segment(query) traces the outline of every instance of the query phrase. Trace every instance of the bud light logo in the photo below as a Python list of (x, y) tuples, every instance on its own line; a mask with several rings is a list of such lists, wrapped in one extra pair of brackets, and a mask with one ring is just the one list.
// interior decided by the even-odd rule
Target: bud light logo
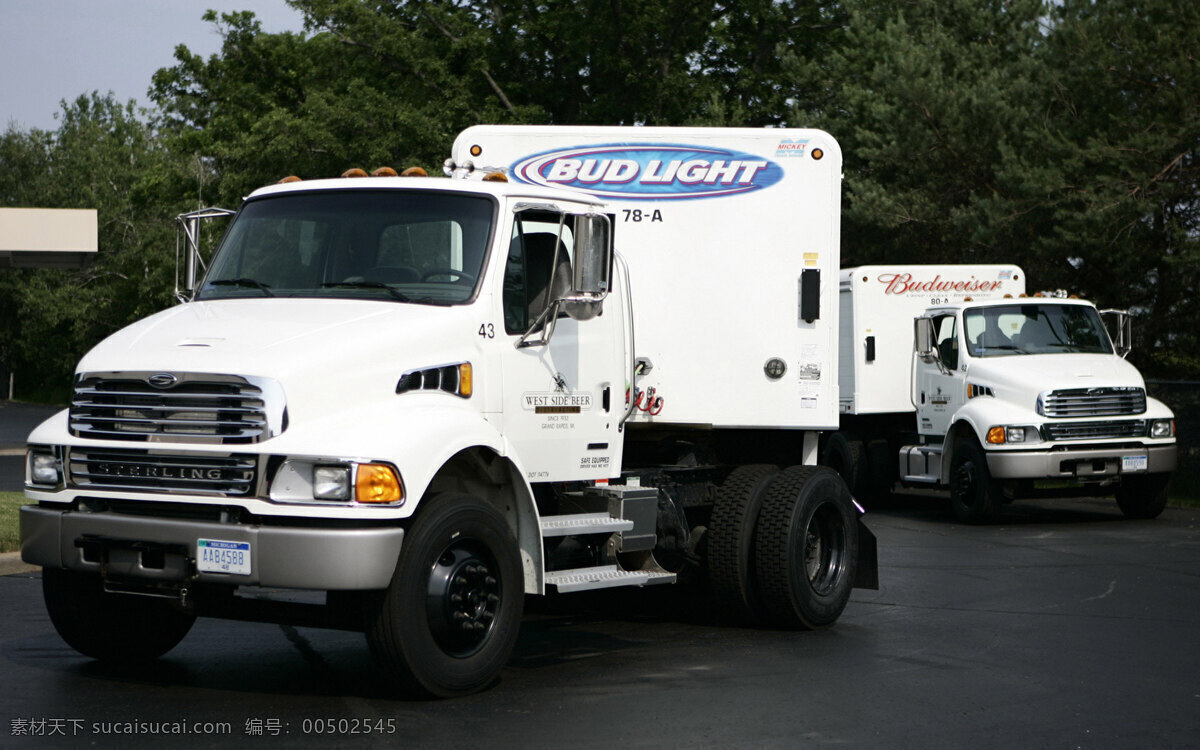
[(609, 145), (555, 150), (523, 159), (512, 165), (512, 175), (516, 180), (530, 184), (577, 191), (600, 197), (630, 200), (698, 199), (742, 194), (762, 189), (778, 183), (784, 177), (782, 168), (763, 157), (735, 151), (695, 146), (666, 144), (632, 145)]

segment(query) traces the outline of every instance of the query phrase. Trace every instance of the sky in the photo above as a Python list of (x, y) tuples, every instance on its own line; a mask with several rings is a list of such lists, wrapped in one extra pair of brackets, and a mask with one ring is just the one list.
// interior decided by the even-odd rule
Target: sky
[(214, 25), (201, 20), (207, 8), (222, 12), (253, 10), (266, 32), (302, 31), (302, 16), (282, 0), (0, 0), (0, 133), (9, 128), (54, 130), (58, 124), (54, 114), (61, 112), (60, 102), (95, 90), (103, 94), (111, 91), (120, 103), (132, 99), (145, 108), (153, 105), (147, 93), (155, 70), (175, 65), (174, 50), (179, 43), (206, 57), (219, 51), (221, 40)]

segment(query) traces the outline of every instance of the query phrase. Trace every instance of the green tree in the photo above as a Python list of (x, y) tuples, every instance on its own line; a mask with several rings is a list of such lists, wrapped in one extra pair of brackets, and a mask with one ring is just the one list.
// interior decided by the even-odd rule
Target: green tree
[(1057, 189), (1045, 198), (1053, 207), (1053, 230), (1039, 243), (1043, 253), (1073, 259), (1075, 284), (1106, 305), (1130, 306), (1138, 314), (1138, 344), (1132, 357), (1154, 374), (1193, 378), (1200, 369), (1200, 185), (1200, 60), (1194, 48), (1200, 24), (1200, 6), (1186, 0), (1111, 0), (1097, 4), (1086, 0), (1067, 0), (1052, 7), (1053, 30), (1044, 49), (1052, 90), (1047, 143)]
[[(797, 109), (792, 119), (820, 124), (840, 139), (846, 164), (842, 264), (873, 262), (1029, 262), (1026, 225), (1036, 208), (1007, 170), (1007, 160), (1024, 147), (1040, 112), (1030, 96), (1041, 74), (1035, 53), (1043, 38), (1039, 25), (1040, 0), (906, 0), (898, 3), (869, 0), (847, 0), (847, 25), (824, 67), (832, 83), (832, 95), (809, 110)], [(798, 101), (812, 67), (793, 76)]]
[(77, 360), (99, 340), (128, 323), (168, 305), (173, 284), (173, 239), (171, 217), (182, 207), (178, 187), (187, 183), (186, 169), (161, 148), (149, 126), (139, 118), (132, 103), (120, 104), (111, 97), (94, 93), (63, 104), (60, 124), (56, 132), (7, 130), (0, 139), (0, 205), (51, 208), (94, 208), (98, 210), (99, 251), (94, 262), (80, 270), (10, 269), (0, 272), (0, 351), (5, 367), (17, 374), (18, 392), (28, 398), (61, 398), (69, 390), (71, 373)]

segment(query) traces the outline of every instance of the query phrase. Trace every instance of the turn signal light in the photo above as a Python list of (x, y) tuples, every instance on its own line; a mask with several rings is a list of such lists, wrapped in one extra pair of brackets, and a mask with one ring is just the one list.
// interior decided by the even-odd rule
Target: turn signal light
[(1006, 432), (1004, 426), (992, 426), (987, 433), (987, 442), (991, 444), (1004, 444), (1006, 441)]
[(360, 503), (383, 504), (392, 504), (401, 502), (403, 498), (403, 486), (394, 468), (385, 464), (363, 464), (358, 467), (355, 485), (355, 500)]

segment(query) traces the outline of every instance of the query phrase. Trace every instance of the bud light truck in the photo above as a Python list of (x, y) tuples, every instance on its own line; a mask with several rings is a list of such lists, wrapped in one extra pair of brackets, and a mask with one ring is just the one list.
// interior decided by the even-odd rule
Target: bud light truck
[(1142, 375), (1124, 358), (1130, 350), (1131, 326), (1127, 312), (1112, 310), (1115, 343), (1094, 304), (1059, 293), (1027, 295), (1023, 271), (1015, 265), (867, 266), (841, 271), (840, 428), (824, 437), (822, 462), (841, 473), (857, 498), (879, 495), (897, 483), (907, 487), (948, 489), (954, 514), (961, 522), (994, 522), (1004, 503), (1025, 496), (1110, 493), (1127, 518), (1154, 518), (1166, 507), (1168, 480), (1177, 460), (1174, 415), (1165, 405), (1147, 395)]
[(285, 179), (246, 197), (210, 260), (200, 256), (197, 222), (230, 212), (207, 210), (182, 217), (186, 240), (177, 305), (121, 330), (89, 351), (78, 365), (71, 407), (43, 423), (29, 437), (22, 531), (23, 560), (42, 566), (45, 604), (59, 635), (82, 655), (116, 662), (157, 658), (183, 639), (198, 615), (362, 630), (385, 677), (407, 694), (444, 697), (470, 693), (494, 683), (514, 646), (526, 596), (707, 579), (719, 610), (745, 622), (800, 629), (828, 627), (839, 618), (855, 586), (878, 587), (875, 542), (840, 475), (818, 464), (818, 432), (837, 427), (837, 284), (841, 155), (835, 139), (817, 130), (626, 128), (475, 127), (459, 135), (441, 178), (355, 170), (338, 179)]

